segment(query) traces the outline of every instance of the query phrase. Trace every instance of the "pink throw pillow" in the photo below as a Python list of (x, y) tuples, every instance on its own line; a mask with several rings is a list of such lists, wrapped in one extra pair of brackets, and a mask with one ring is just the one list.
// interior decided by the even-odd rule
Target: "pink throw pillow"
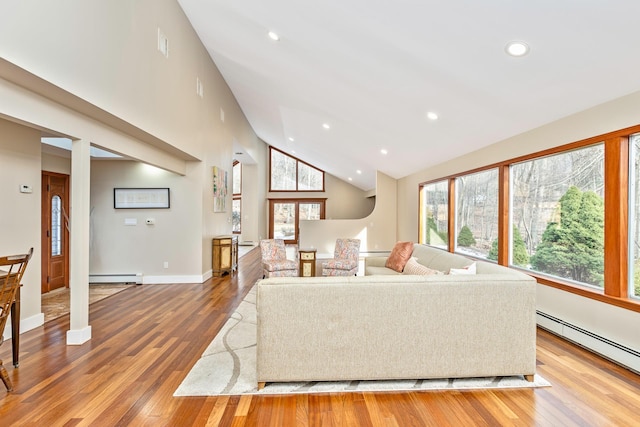
[(403, 270), (405, 265), (411, 256), (413, 251), (413, 242), (397, 242), (391, 252), (385, 264), (385, 267), (392, 269), (397, 272), (401, 273)]

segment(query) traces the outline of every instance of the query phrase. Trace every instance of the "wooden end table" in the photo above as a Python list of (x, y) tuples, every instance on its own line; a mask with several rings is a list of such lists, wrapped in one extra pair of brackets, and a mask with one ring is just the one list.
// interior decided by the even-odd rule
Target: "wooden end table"
[(316, 249), (298, 249), (299, 257), (299, 277), (315, 277), (316, 273)]

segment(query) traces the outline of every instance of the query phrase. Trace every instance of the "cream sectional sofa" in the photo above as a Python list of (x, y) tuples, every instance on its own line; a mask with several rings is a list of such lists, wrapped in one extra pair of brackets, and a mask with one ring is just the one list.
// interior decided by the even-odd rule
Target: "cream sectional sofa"
[[(415, 276), (399, 274), (384, 274), (384, 261), (371, 259), (366, 276), (337, 277), (275, 278), (261, 279), (257, 284), (257, 380), (260, 386), (268, 382), (452, 378), (523, 375), (532, 381), (536, 366), (535, 280), (526, 274), (487, 262), (477, 261), (477, 275), (443, 275)], [(417, 244), (413, 255), (429, 267), (443, 271), (468, 265), (472, 262), (464, 257)]]

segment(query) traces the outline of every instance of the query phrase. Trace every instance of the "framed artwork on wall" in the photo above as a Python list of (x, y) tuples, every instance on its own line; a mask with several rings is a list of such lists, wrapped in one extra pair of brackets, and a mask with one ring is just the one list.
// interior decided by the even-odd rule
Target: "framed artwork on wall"
[(170, 208), (170, 193), (169, 188), (114, 188), (114, 209), (166, 209)]
[(227, 172), (215, 166), (213, 168), (213, 188), (214, 208), (214, 212), (226, 212), (227, 181)]

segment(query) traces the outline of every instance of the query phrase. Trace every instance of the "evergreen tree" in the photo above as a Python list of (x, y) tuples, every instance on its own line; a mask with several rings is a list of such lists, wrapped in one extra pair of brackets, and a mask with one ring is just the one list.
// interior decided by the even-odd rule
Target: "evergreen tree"
[(514, 226), (512, 236), (512, 244), (513, 248), (512, 261), (513, 264), (519, 266), (526, 266), (529, 262), (529, 257), (524, 240), (518, 228)]
[(446, 246), (448, 241), (448, 237), (447, 232), (442, 232), (438, 231), (438, 228), (434, 218), (430, 215), (427, 219), (427, 224), (426, 243), (429, 244), (439, 246)]
[(461, 229), (458, 235), (457, 244), (458, 246), (463, 247), (468, 247), (474, 245), (476, 242), (475, 238), (474, 238), (472, 233), (468, 226), (464, 225)]
[(590, 191), (581, 192), (577, 187), (571, 186), (560, 200), (560, 222), (549, 222), (535, 253), (531, 258), (531, 264), (535, 270), (594, 285), (602, 285), (604, 266), (604, 206), (602, 198), (595, 193)]
[[(518, 228), (514, 225), (512, 229), (512, 264), (518, 266), (528, 266), (529, 258), (524, 241)], [(491, 249), (486, 259), (497, 261), (498, 257), (498, 241), (496, 238), (492, 243)]]

